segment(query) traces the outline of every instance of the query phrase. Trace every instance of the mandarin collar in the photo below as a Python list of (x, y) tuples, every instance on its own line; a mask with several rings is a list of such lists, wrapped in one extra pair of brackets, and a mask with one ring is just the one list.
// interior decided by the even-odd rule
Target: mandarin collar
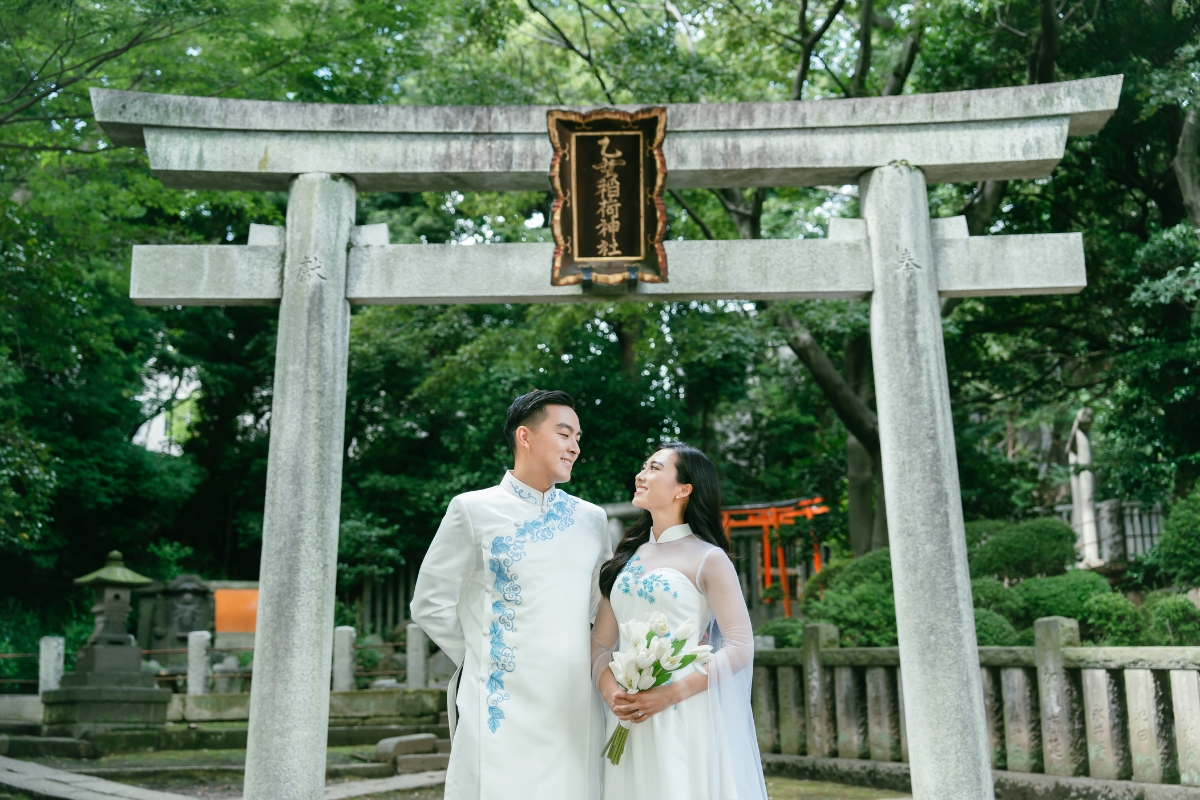
[(652, 534), (649, 540), (650, 544), (664, 544), (681, 539), (692, 534), (692, 530), (689, 524), (686, 523), (666, 529), (656, 540)]
[(525, 502), (536, 506), (545, 507), (553, 496), (556, 490), (554, 486), (544, 493), (538, 491), (517, 479), (509, 470), (504, 476), (500, 484), (506, 491)]

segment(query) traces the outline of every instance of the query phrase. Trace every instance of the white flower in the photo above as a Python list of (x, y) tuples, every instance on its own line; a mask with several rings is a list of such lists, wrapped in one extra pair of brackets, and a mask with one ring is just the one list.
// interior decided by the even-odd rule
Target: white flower
[(700, 665), (707, 663), (712, 660), (713, 656), (712, 651), (712, 647), (708, 645), (702, 645), (695, 648), (690, 652), (696, 655), (695, 664)]
[(639, 647), (636, 652), (636, 664), (639, 669), (646, 669), (651, 667), (655, 662), (659, 660), (657, 654), (646, 647)]
[(654, 633), (656, 636), (663, 637), (667, 636), (669, 632), (669, 623), (666, 615), (660, 613), (655, 617), (651, 618), (648, 623), (650, 631)]
[(647, 668), (642, 671), (637, 687), (640, 692), (654, 687), (655, 681), (655, 677), (652, 668)]
[(635, 646), (644, 646), (647, 636), (650, 631), (650, 627), (648, 623), (636, 620), (632, 620), (620, 626), (620, 631), (623, 638)]
[(683, 655), (669, 655), (661, 659), (661, 664), (663, 668), (669, 671), (675, 671), (681, 667)]
[(695, 632), (696, 626), (692, 620), (686, 620), (673, 634), (673, 638), (677, 640), (686, 640)]

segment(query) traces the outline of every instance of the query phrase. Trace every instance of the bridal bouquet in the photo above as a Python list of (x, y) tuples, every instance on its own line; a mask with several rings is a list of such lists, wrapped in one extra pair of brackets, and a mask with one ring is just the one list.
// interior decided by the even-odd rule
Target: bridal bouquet
[[(674, 673), (694, 663), (698, 667), (712, 659), (712, 648), (707, 645), (697, 646), (684, 651), (688, 637), (695, 632), (695, 625), (689, 620), (672, 633), (665, 614), (660, 614), (646, 621), (632, 620), (620, 626), (621, 638), (634, 644), (628, 649), (614, 653), (609, 667), (619, 685), (630, 695), (668, 683)], [(631, 722), (621, 720), (603, 751), (613, 765), (618, 764), (623, 753)]]

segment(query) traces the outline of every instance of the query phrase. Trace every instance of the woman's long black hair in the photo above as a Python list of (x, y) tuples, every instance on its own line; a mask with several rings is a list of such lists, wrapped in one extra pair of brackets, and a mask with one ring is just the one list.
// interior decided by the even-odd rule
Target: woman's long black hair
[[(729, 542), (723, 527), (721, 514), (722, 498), (717, 472), (711, 460), (700, 450), (686, 443), (667, 443), (655, 451), (670, 450), (676, 454), (676, 476), (679, 484), (691, 484), (693, 488), (684, 510), (684, 522), (690, 526), (693, 534), (699, 539), (719, 547), (728, 554)], [(641, 545), (649, 541), (653, 521), (650, 511), (643, 510), (641, 515), (619, 543), (613, 557), (602, 566), (599, 580), (602, 593), (608, 598), (616, 578)]]

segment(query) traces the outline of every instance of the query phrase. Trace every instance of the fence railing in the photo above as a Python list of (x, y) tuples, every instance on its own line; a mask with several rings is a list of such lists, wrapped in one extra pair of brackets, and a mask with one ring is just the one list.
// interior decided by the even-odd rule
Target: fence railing
[[(1052, 616), (1035, 622), (1035, 647), (979, 647), (980, 667), (993, 769), (1017, 772), (1200, 786), (1200, 647), (1080, 647), (1077, 621)], [(806, 625), (801, 649), (759, 649), (755, 655), (752, 702), (759, 743), (762, 752), (884, 761), (908, 761), (908, 744), (904, 727), (903, 679), (898, 648), (838, 648), (838, 628), (827, 623)]]
[[(1113, 499), (1099, 502), (1095, 505), (1095, 517), (1100, 557), (1102, 561), (1126, 561), (1146, 554), (1158, 541), (1163, 525), (1162, 508), (1159, 504), (1146, 508), (1139, 502)], [(1061, 504), (1053, 508), (1061, 520), (1071, 526), (1080, 535), (1082, 523), (1074, 519), (1074, 508), (1072, 504)]]

